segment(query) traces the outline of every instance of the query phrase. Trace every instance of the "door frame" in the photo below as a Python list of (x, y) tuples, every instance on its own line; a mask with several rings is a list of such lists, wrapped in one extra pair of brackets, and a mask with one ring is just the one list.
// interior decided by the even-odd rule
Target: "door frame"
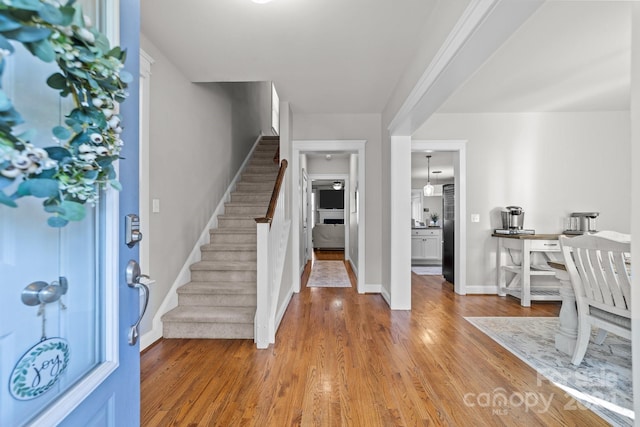
[(150, 261), (150, 243), (149, 239), (150, 213), (150, 160), (150, 91), (151, 67), (155, 60), (146, 52), (140, 47), (140, 113), (139, 146), (139, 206), (140, 228), (143, 238), (139, 244), (139, 251), (140, 265), (147, 269), (149, 268)]
[[(466, 295), (467, 291), (466, 278), (466, 260), (467, 256), (466, 221), (467, 216), (466, 199), (467, 188), (466, 151), (467, 140), (412, 140), (411, 145), (411, 152), (418, 152), (426, 150), (456, 152), (457, 156), (454, 160), (455, 207), (454, 248), (454, 275), (455, 279), (454, 290), (457, 294)], [(410, 234), (410, 226), (408, 226), (407, 234)]]
[(388, 290), (383, 289), (383, 296), (392, 310), (411, 310), (411, 185), (411, 152), (429, 149), (444, 151), (458, 151), (458, 157), (454, 164), (456, 195), (455, 258), (457, 262), (454, 267), (455, 280), (454, 291), (462, 295), (466, 295), (466, 224), (464, 220), (466, 216), (466, 141), (461, 140), (443, 141), (412, 141), (411, 136), (391, 136), (390, 171), (390, 204), (390, 255), (390, 286)]
[[(338, 151), (358, 154), (358, 198), (357, 202), (358, 218), (358, 254), (357, 277), (357, 293), (379, 292), (379, 289), (375, 290), (368, 289), (365, 280), (365, 273), (366, 269), (365, 260), (366, 247), (365, 242), (366, 227), (365, 222), (366, 213), (365, 206), (366, 183), (365, 178), (365, 163), (366, 140), (292, 140), (292, 168), (291, 168), (293, 188), (298, 189), (301, 185), (301, 174), (300, 155), (310, 152), (334, 152)], [(301, 233), (301, 216), (295, 207), (301, 206), (300, 191), (294, 190), (292, 196), (292, 244), (296, 255), (293, 259), (292, 274), (293, 291), (297, 293), (301, 290), (300, 261), (301, 257), (299, 253)]]

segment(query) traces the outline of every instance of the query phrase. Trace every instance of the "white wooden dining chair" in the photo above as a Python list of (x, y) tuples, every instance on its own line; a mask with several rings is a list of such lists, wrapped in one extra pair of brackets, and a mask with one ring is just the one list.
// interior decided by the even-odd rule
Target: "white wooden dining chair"
[(588, 346), (592, 327), (599, 328), (595, 343), (602, 344), (608, 331), (631, 340), (631, 308), (630, 277), (628, 261), (630, 252), (630, 235), (613, 232), (601, 232), (574, 237), (560, 236), (560, 243), (567, 271), (570, 276), (576, 299), (578, 316), (578, 335), (571, 363), (577, 366), (582, 362)]

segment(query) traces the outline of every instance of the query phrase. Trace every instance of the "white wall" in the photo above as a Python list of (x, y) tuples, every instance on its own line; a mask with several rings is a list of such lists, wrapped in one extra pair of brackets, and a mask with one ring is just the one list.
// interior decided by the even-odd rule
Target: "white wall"
[(365, 197), (366, 229), (365, 239), (366, 243), (366, 282), (373, 285), (381, 283), (380, 269), (382, 244), (380, 230), (382, 226), (381, 207), (382, 200), (380, 190), (382, 184), (380, 171), (381, 165), (381, 150), (380, 115), (376, 114), (294, 114), (293, 139), (298, 140), (366, 140), (365, 154), (366, 170), (366, 193)]
[[(271, 82), (226, 82), (222, 83), (213, 83), (220, 86), (225, 91), (232, 102), (231, 128), (233, 143), (238, 144), (244, 147), (250, 146), (255, 142), (256, 138), (261, 132), (266, 135), (272, 135), (271, 118)], [(211, 83), (201, 83), (205, 85)], [(244, 161), (243, 157), (240, 162)]]
[(349, 173), (349, 157), (337, 157), (335, 156), (329, 160), (324, 157), (313, 157), (309, 156), (307, 160), (307, 170), (310, 175), (315, 175), (319, 174), (328, 175), (332, 174), (345, 175)]
[(524, 227), (535, 229), (537, 233), (558, 233), (562, 231), (564, 218), (574, 211), (597, 211), (601, 213), (597, 221), (598, 228), (630, 233), (630, 192), (631, 167), (628, 161), (631, 151), (629, 112), (604, 112), (600, 113), (533, 113), (511, 114), (435, 114), (414, 139), (468, 139), (467, 186), (467, 212), (480, 214), (480, 223), (471, 223), (467, 217), (467, 286), (495, 285), (495, 264), (496, 242), (490, 235), (492, 230), (500, 226), (499, 209), (509, 205), (523, 206), (525, 212)]
[(149, 306), (141, 325), (141, 335), (151, 331), (153, 319), (232, 179), (247, 155), (260, 130), (248, 120), (246, 125), (256, 133), (249, 139), (244, 132), (238, 140), (234, 137), (234, 110), (238, 110), (238, 104), (229, 93), (218, 84), (192, 84), (180, 71), (149, 39), (141, 35), (141, 46), (155, 61), (152, 67), (150, 95), (150, 142), (149, 147), (150, 181), (149, 191), (151, 199), (160, 199), (160, 212), (140, 220), (150, 222), (148, 235), (144, 236), (150, 243), (150, 265), (141, 268), (156, 281), (151, 290)]

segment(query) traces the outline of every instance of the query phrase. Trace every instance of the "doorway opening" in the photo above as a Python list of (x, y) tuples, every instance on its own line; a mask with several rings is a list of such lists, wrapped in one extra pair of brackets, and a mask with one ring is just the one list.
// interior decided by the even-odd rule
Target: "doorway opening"
[[(301, 279), (307, 261), (312, 260), (314, 247), (317, 246), (328, 249), (343, 249), (344, 257), (357, 279), (357, 288), (359, 293), (365, 293), (364, 276), (364, 257), (365, 253), (364, 240), (365, 225), (363, 208), (364, 204), (364, 148), (366, 141), (293, 141), (292, 172), (292, 180), (299, 189), (293, 192), (293, 206), (299, 206), (299, 215), (292, 215), (292, 237), (294, 248), (299, 248), (299, 255), (294, 260), (297, 266), (293, 270), (294, 275), (293, 282), (297, 285), (295, 291), (300, 292)], [(317, 235), (315, 244), (313, 230), (320, 224), (321, 228), (330, 233), (323, 236)]]
[(448, 282), (452, 285), (454, 281), (454, 229), (455, 222), (452, 214), (455, 210), (455, 206), (450, 197), (455, 188), (455, 171), (454, 164), (457, 153), (453, 151), (433, 150), (411, 151), (411, 269), (415, 274), (433, 276), (439, 281), (446, 274)]
[[(466, 215), (466, 141), (421, 141), (413, 140), (411, 144), (411, 156), (417, 158), (428, 155), (444, 157), (435, 163), (435, 170), (432, 166), (430, 171), (441, 170), (442, 182), (441, 210), (438, 214), (441, 230), (441, 252), (442, 274), (445, 279), (453, 284), (455, 292), (462, 295), (466, 294), (466, 225), (465, 221)], [(419, 186), (420, 180), (412, 178), (412, 188)], [(423, 218), (429, 221), (428, 225), (431, 220), (431, 216)], [(448, 203), (445, 202), (445, 197), (449, 199)], [(423, 204), (423, 216), (425, 208)]]
[[(304, 237), (308, 254), (304, 264), (313, 272), (316, 260), (331, 260), (344, 261), (347, 266), (352, 266), (349, 248), (350, 230), (349, 181), (349, 174), (309, 174), (307, 199), (302, 202), (309, 207), (309, 213), (306, 217), (306, 233)], [(349, 153), (337, 153), (333, 155), (326, 155), (320, 158), (327, 161), (337, 161), (340, 157), (345, 162), (344, 167), (348, 172)], [(317, 155), (307, 154), (307, 166), (317, 172), (318, 162), (313, 162)], [(322, 160), (318, 164), (323, 165)]]
[[(350, 191), (349, 180), (349, 175), (334, 175), (330, 174), (326, 175), (309, 174), (309, 182), (310, 188), (307, 193), (308, 200), (302, 202), (310, 207), (310, 213), (307, 217), (307, 222), (306, 226), (308, 231), (306, 238), (308, 247), (314, 250), (340, 250), (344, 252), (345, 260), (350, 261), (349, 240), (350, 213), (349, 198)], [(308, 256), (307, 261), (313, 260)]]

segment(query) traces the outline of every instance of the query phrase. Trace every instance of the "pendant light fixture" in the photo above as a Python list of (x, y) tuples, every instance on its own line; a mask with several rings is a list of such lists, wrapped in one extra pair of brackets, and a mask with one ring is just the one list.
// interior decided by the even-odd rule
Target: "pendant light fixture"
[(423, 192), (424, 196), (432, 196), (434, 193), (434, 187), (430, 182), (430, 161), (431, 155), (427, 155), (426, 157), (428, 161), (428, 179), (427, 183), (423, 188)]
[(333, 189), (336, 190), (341, 190), (343, 187), (343, 185), (341, 181), (334, 181), (333, 184)]

